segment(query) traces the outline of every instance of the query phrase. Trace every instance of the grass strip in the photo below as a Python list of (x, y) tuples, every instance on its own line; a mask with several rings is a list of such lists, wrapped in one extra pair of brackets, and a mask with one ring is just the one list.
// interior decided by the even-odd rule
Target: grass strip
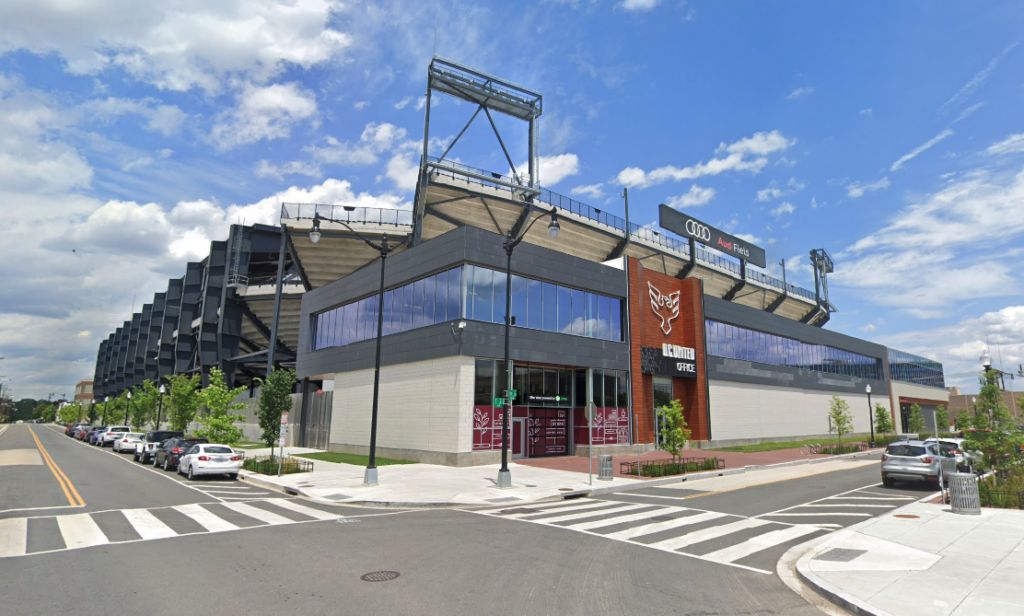
[[(300, 457), (315, 460), (360, 466), (366, 466), (369, 461), (368, 456), (355, 454), (350, 454), (334, 452), (316, 452), (318, 453), (295, 454), (295, 457)], [(375, 461), (377, 466), (412, 464), (417, 462), (391, 459), (377, 456)]]

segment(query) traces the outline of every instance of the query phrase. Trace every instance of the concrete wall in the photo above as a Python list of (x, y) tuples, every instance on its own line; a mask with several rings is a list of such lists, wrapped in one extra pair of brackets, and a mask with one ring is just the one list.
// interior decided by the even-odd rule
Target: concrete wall
[[(711, 423), (713, 439), (717, 442), (742, 439), (767, 439), (785, 437), (816, 437), (829, 434), (828, 416), (831, 393), (819, 390), (711, 380), (709, 384), (711, 407)], [(870, 429), (868, 403), (866, 394), (841, 393), (840, 397), (849, 404), (855, 433), (868, 433)], [(871, 402), (890, 408), (887, 396), (873, 396)]]
[(936, 404), (948, 405), (950, 397), (948, 391), (941, 388), (931, 387), (892, 380), (891, 384), (893, 397), (897, 399), (902, 398), (931, 401)]
[[(470, 357), (456, 356), (384, 367), (381, 371), (377, 443), (379, 456), (453, 465), (465, 463), (458, 454), (472, 454), (472, 427), (474, 359)], [(365, 454), (368, 450), (372, 405), (373, 373), (372, 369), (335, 374), (331, 430), (329, 441), (331, 450)]]

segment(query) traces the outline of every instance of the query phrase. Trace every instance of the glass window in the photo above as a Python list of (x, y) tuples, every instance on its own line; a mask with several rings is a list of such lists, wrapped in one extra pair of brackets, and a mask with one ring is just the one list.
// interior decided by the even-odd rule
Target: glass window
[(435, 292), (436, 276), (431, 276), (424, 280), (423, 322), (424, 325), (433, 325), (435, 322)]
[(513, 294), (512, 303), (512, 313), (515, 325), (521, 327), (527, 326), (527, 296), (528, 280), (518, 275), (513, 275), (512, 284), (512, 290)]
[(604, 391), (603, 406), (607, 408), (615, 408), (617, 405), (617, 401), (616, 397), (617, 393), (617, 375), (618, 371), (606, 370), (604, 376)]
[(346, 329), (349, 333), (350, 343), (354, 343), (360, 341), (359, 332), (359, 326), (361, 322), (362, 316), (359, 312), (361, 306), (361, 302), (356, 302), (349, 305), (347, 314), (349, 318), (346, 319)]
[(586, 308), (585, 303), (585, 292), (573, 289), (571, 292), (571, 306), (572, 322), (571, 333), (575, 335), (585, 335)]
[(586, 309), (586, 325), (584, 335), (588, 337), (598, 337), (597, 332), (598, 306), (598, 298), (596, 294), (590, 293), (585, 293)]
[(528, 366), (514, 365), (513, 371), (514, 373), (514, 389), (518, 392), (513, 402), (513, 405), (526, 405), (526, 397), (528, 390)]
[(586, 404), (586, 370), (576, 370), (574, 377), (574, 406), (579, 407), (584, 407)]
[(592, 369), (592, 376), (591, 389), (592, 400), (596, 406), (602, 406), (604, 401), (604, 394), (603, 390), (604, 386), (604, 370), (600, 369)]
[(490, 406), (493, 405), (494, 391), (494, 381), (495, 361), (488, 359), (476, 359), (475, 366), (474, 404)]
[(615, 341), (623, 341), (622, 330), (622, 318), (621, 311), (622, 301), (613, 297), (610, 301), (609, 330), (609, 339)]
[(493, 272), (484, 268), (476, 267), (471, 267), (468, 272), (471, 285), (466, 292), (472, 297), (472, 312), (469, 318), (484, 321), (491, 321), (493, 309)]
[(351, 341), (351, 326), (353, 322), (353, 310), (354, 306), (352, 304), (342, 307), (337, 310), (337, 317), (335, 329), (336, 332), (340, 330), (340, 337), (336, 340), (339, 345), (348, 345)]
[(528, 327), (532, 329), (543, 329), (543, 282), (531, 279), (527, 281), (528, 293)]
[(610, 321), (610, 308), (611, 298), (604, 296), (598, 296), (598, 319), (596, 337), (602, 339), (610, 339), (611, 324)]
[(402, 327), (401, 331), (407, 331), (412, 328), (413, 307), (414, 297), (414, 284), (408, 284), (403, 287), (402, 302)]
[(411, 321), (410, 328), (414, 329), (424, 326), (424, 311), (423, 307), (425, 294), (425, 280), (421, 279), (412, 283), (413, 293), (411, 304)]
[[(545, 369), (543, 372), (543, 395), (546, 397), (555, 397), (558, 393), (557, 370), (551, 369)], [(545, 404), (552, 404), (550, 401)]]
[(314, 321), (315, 332), (313, 345), (313, 349), (316, 350), (323, 348), (324, 345), (323, 340), (324, 324), (325, 313), (321, 313), (315, 316)]
[[(447, 313), (447, 296), (448, 290), (447, 286), (448, 276), (448, 271), (439, 273), (435, 276), (436, 280), (436, 289), (434, 315), (435, 323), (439, 323), (448, 320)], [(457, 318), (457, 315), (451, 318)]]
[(504, 272), (493, 271), (493, 313), (491, 322), (504, 324), (507, 310), (508, 308), (506, 300), (507, 284), (507, 274)]
[(563, 287), (557, 287), (557, 331), (568, 334), (572, 332), (572, 319), (570, 293), (570, 289)]
[(383, 312), (383, 330), (382, 335), (386, 336), (393, 333), (393, 312), (394, 290), (385, 291), (384, 297)]
[(529, 396), (539, 396), (543, 395), (543, 369), (535, 367), (529, 367)]
[(454, 320), (462, 317), (463, 314), (460, 308), (463, 304), (463, 300), (464, 296), (462, 283), (463, 273), (463, 268), (461, 266), (448, 271), (448, 301), (446, 315), (447, 320)]
[(617, 406), (624, 409), (629, 407), (628, 400), (628, 373), (624, 371), (617, 371)]
[(559, 405), (568, 405), (571, 398), (572, 375), (572, 371), (568, 370), (558, 370), (558, 396), (562, 399), (559, 403)]
[(543, 329), (546, 331), (558, 331), (557, 320), (557, 312), (556, 308), (557, 304), (557, 286), (550, 283), (543, 283), (543, 308), (544, 312), (543, 321)]

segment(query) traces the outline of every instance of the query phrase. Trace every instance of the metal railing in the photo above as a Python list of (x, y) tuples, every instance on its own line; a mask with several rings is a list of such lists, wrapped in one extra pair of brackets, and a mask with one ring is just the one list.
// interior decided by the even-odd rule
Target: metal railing
[(322, 218), (327, 218), (344, 221), (350, 224), (368, 224), (402, 226), (411, 226), (413, 222), (413, 214), (411, 209), (403, 209), (347, 206), (341, 205), (292, 203), (282, 203), (281, 210), (281, 220), (290, 220), (313, 219), (315, 214), (319, 214)]

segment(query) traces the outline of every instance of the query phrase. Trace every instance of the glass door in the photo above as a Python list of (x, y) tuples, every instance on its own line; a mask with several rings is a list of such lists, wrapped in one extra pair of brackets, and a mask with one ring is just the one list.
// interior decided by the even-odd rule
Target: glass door
[(661, 449), (662, 443), (661, 431), (663, 422), (656, 410), (670, 405), (672, 400), (672, 379), (669, 377), (653, 377), (653, 405), (655, 433), (655, 442), (658, 449)]

